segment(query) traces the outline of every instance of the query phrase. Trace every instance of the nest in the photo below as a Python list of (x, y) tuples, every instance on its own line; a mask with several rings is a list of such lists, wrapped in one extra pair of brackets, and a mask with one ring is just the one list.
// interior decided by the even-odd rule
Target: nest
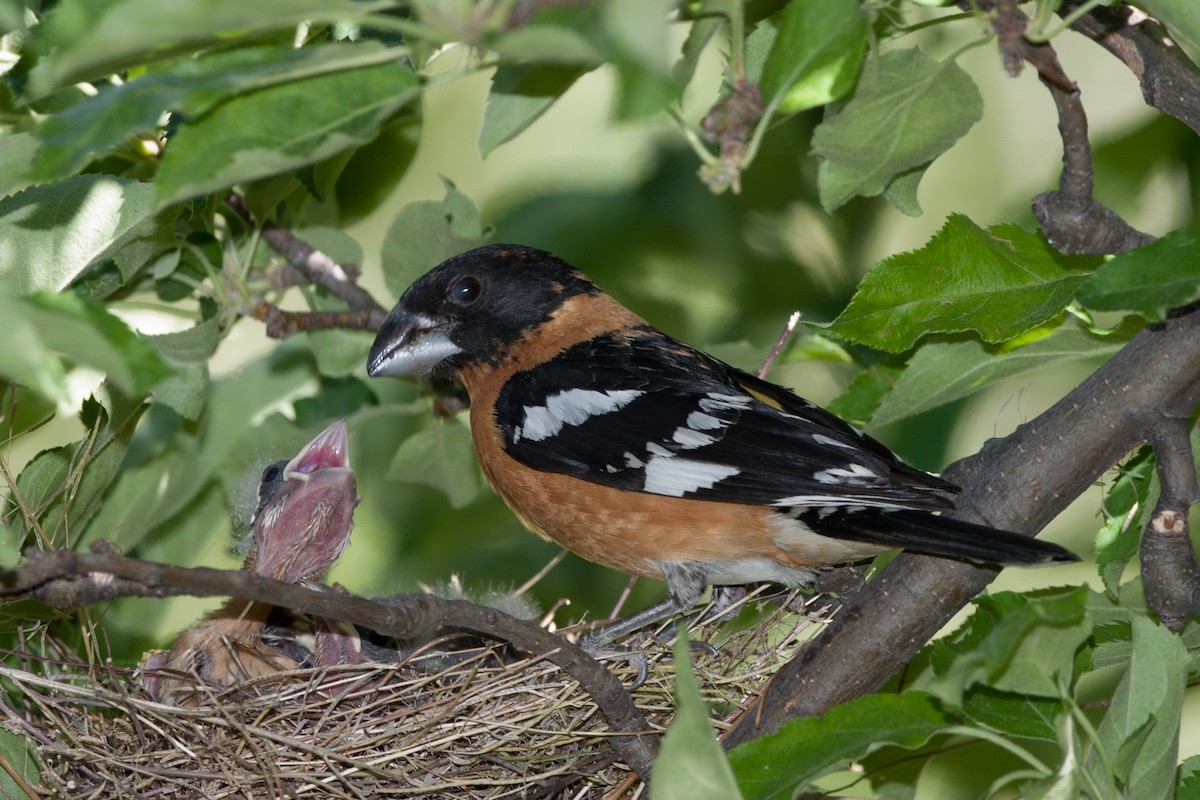
[[(489, 650), (436, 671), (420, 667), (416, 657), (400, 664), (352, 666), (282, 672), (219, 694), (207, 694), (197, 706), (179, 707), (152, 701), (131, 670), (24, 655), (19, 666), (0, 665), (0, 675), (8, 684), (5, 727), (36, 742), (30, 752), (40, 771), (40, 789), (62, 797), (348, 798), (435, 797), (473, 798), (642, 796), (646, 789), (606, 744), (607, 724), (586, 692), (569, 676), (540, 657), (501, 664)], [(715, 645), (716, 654), (697, 651), (692, 659), (701, 691), (720, 730), (810, 635), (811, 617), (769, 606), (751, 626), (695, 623), (688, 636)], [(667, 645), (649, 644), (649, 678), (632, 696), (655, 729), (664, 731), (673, 718), (673, 662)], [(626, 686), (634, 682), (635, 667), (620, 660), (607, 663)]]

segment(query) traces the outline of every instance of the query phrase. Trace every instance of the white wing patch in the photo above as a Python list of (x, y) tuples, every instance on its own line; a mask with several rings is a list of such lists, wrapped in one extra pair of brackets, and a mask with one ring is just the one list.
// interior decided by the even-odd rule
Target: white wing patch
[(830, 468), (813, 473), (813, 479), (820, 483), (832, 485), (837, 484), (849, 484), (855, 486), (873, 485), (878, 481), (880, 476), (868, 468), (860, 464), (851, 464), (845, 468)]
[(852, 450), (856, 449), (858, 446), (852, 443), (846, 442), (818, 433), (814, 433), (811, 437), (815, 443), (827, 446), (842, 448)]
[(576, 426), (586, 422), (589, 418), (619, 410), (644, 393), (638, 390), (619, 390), (599, 391), (583, 389), (568, 389), (548, 398), (544, 406), (524, 406), (525, 417), (523, 425), (514, 433), (514, 443), (524, 438), (537, 442), (545, 440), (558, 434), (565, 425)]
[(687, 494), (712, 487), (717, 483), (741, 472), (738, 468), (718, 463), (696, 460), (678, 456), (653, 443), (649, 449), (652, 455), (645, 467), (644, 490), (650, 493), (675, 497), (682, 497)]

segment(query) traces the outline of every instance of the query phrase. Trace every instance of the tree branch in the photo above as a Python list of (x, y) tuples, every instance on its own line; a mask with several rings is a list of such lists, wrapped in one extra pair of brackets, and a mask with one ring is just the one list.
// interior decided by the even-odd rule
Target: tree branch
[[(1126, 347), (1053, 407), (1006, 438), (990, 442), (979, 454), (951, 465), (945, 476), (964, 487), (954, 516), (1011, 530), (1038, 532), (1131, 448), (1153, 436), (1164, 417), (1187, 417), (1200, 402), (1200, 312), (1192, 311), (1140, 332)], [(995, 577), (997, 571), (970, 564), (903, 553), (847, 603), (829, 625), (781, 671), (723, 738), (727, 748), (771, 732), (795, 717), (821, 715), (838, 704), (878, 689), (920, 649), (948, 620)]]
[[(1126, 64), (1139, 80), (1145, 102), (1150, 106), (1180, 120), (1200, 135), (1200, 71), (1183, 50), (1171, 41), (1165, 29), (1155, 21), (1146, 18), (1127, 5), (1113, 8), (1097, 7), (1072, 24), (1072, 29), (1097, 42)], [(1065, 16), (1082, 4), (1077, 0), (1066, 0), (1058, 13)]]
[[(270, 304), (256, 311), (256, 316), (268, 323), (268, 335), (274, 338), (284, 338), (298, 332), (334, 327), (375, 330), (381, 326), (387, 310), (374, 299), (372, 295), (356, 283), (357, 276), (322, 252), (271, 220), (264, 220), (261, 227), (262, 235), (308, 283), (324, 287), (347, 303), (349, 310), (339, 317), (330, 315), (344, 312), (286, 312)], [(248, 225), (254, 225), (254, 218), (237, 192), (230, 192), (225, 199), (226, 205)]]
[(576, 679), (602, 712), (615, 734), (608, 740), (621, 759), (644, 780), (649, 780), (651, 763), (658, 750), (658, 738), (617, 678), (575, 645), (529, 621), (517, 619), (498, 610), (461, 600), (449, 600), (426, 594), (403, 594), (376, 600), (273, 580), (248, 571), (179, 567), (124, 557), (111, 551), (103, 542), (96, 542), (91, 553), (26, 549), (26, 563), (17, 569), (0, 571), (0, 597), (34, 599), (56, 608), (71, 608), (124, 596), (163, 597), (184, 594), (200, 596), (229, 596), (283, 607), (303, 613), (353, 623), (399, 639), (408, 639), (444, 628), (460, 629), (510, 643), (525, 653), (540, 654)]

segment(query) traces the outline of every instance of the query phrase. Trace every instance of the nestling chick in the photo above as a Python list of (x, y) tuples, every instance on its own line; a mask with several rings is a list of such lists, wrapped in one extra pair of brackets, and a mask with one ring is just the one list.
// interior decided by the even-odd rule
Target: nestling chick
[[(263, 470), (252, 526), (253, 543), (242, 568), (264, 576), (295, 583), (321, 579), (346, 548), (353, 525), (352, 513), (359, 500), (354, 475), (348, 463), (348, 437), (345, 422), (340, 420), (323, 431), (289, 461), (279, 461)], [(152, 654), (142, 662), (143, 684), (155, 698), (180, 704), (196, 700), (205, 687), (226, 687), (281, 670), (293, 669), (312, 658), (310, 648), (298, 641), (294, 619), (285, 611), (268, 604), (232, 599), (199, 624), (181, 633), (169, 651)]]

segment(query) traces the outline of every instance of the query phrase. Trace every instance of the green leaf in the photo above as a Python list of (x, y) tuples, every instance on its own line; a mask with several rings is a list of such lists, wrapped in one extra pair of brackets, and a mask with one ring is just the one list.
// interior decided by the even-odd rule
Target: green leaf
[(31, 173), (38, 165), (42, 143), (33, 133), (8, 130), (4, 132), (4, 146), (0, 148), (0, 198), (6, 197), (31, 185), (34, 181)]
[(179, 512), (199, 494), (210, 478), (208, 468), (201, 460), (190, 437), (178, 436), (160, 456), (120, 472), (107, 494), (103, 503), (83, 534), (83, 541), (102, 540), (110, 542), (122, 552), (128, 552), (141, 543), (147, 534)]
[(983, 727), (1002, 732), (1006, 735), (1049, 742), (1058, 742), (1058, 721), (1064, 712), (1062, 701), (1055, 699), (1043, 699), (1020, 692), (1006, 692), (983, 686), (975, 686), (966, 692), (963, 698), (963, 711), (968, 718)]
[(4, 321), (5, 346), (0, 348), (0, 377), (27, 388), (43, 398), (58, 403), (67, 403), (71, 399), (66, 379), (66, 371), (60, 359), (53, 353), (42, 339), (29, 304), (22, 299), (0, 295), (0, 316)]
[(0, 790), (6, 798), (29, 798), (29, 796), (14, 779), (8, 768), (17, 774), (27, 786), (37, 786), (40, 782), (40, 773), (33, 740), (29, 737), (7, 730), (0, 729), (0, 755), (8, 769), (0, 771)]
[(184, 124), (167, 145), (157, 178), (159, 202), (166, 204), (318, 162), (344, 150), (364, 144), (374, 138), (383, 123), (419, 95), (419, 81), (413, 72), (397, 62), (344, 71), (264, 89), (231, 99), (198, 120)]
[(1033, 597), (1004, 592), (979, 598), (969, 627), (956, 641), (938, 640), (933, 649), (934, 670), (919, 679), (913, 687), (931, 693), (953, 707), (961, 706), (965, 692), (976, 684), (982, 683), (996, 690), (1029, 697), (1060, 698), (1073, 680), (1077, 651), (1093, 632), (1087, 607), (1088, 589), (1081, 587)]
[(1175, 800), (1194, 800), (1200, 796), (1200, 755), (1191, 755), (1180, 764), (1178, 782), (1175, 795)]
[(1192, 0), (1138, 0), (1135, 4), (1164, 24), (1175, 38), (1189, 46), (1194, 51), (1200, 50), (1200, 7)]
[(427, 485), (445, 492), (452, 508), (462, 508), (476, 498), (480, 490), (479, 468), (475, 457), (469, 429), (464, 425), (452, 420), (435, 422), (431, 428), (417, 432), (404, 441), (398, 450), (386, 476), (388, 480), (402, 480)]
[(536, 16), (530, 24), (510, 31), (505, 31), (488, 41), (488, 47), (496, 52), (504, 62), (527, 63), (553, 63), (583, 67), (589, 69), (596, 67), (603, 63), (604, 58), (595, 45), (581, 32), (567, 25), (552, 23), (539, 24)]
[(34, 180), (43, 181), (71, 174), (136, 135), (156, 130), (164, 111), (174, 112), (186, 120), (197, 119), (230, 96), (293, 81), (395, 59), (395, 53), (372, 42), (351, 44), (335, 43), (317, 47), (258, 46), (200, 55), (141, 76), (117, 86), (103, 86), (98, 94), (83, 100), (46, 119), (35, 134), (43, 146), (32, 172)]
[[(37, 517), (51, 542), (58, 546), (73, 546), (77, 541), (77, 534), (69, 541), (65, 541), (66, 533), (84, 530), (99, 508), (104, 494), (112, 484), (124, 458), (137, 420), (145, 409), (143, 398), (128, 398), (105, 383), (83, 406), (81, 417), (88, 434), (78, 442), (41, 453), (28, 464), (17, 479), (17, 490)], [(19, 520), (21, 540), (27, 539), (31, 529), (24, 518)]]
[(620, 120), (631, 120), (657, 113), (679, 99), (681, 87), (672, 76), (670, 66), (670, 48), (668, 42), (668, 16), (676, 9), (673, 0), (611, 0), (601, 6), (606, 39), (605, 53), (617, 68), (618, 88), (613, 114)]
[(415, 279), (446, 259), (483, 244), (486, 236), (477, 212), (467, 197), (457, 190), (452, 183), (445, 181), (446, 195), (442, 201), (418, 201), (404, 207), (393, 221), (382, 244), (382, 264), (387, 287), (394, 296), (399, 296)]
[(780, 16), (778, 34), (764, 66), (761, 86), (764, 99), (769, 103), (779, 101), (779, 111), (789, 114), (838, 100), (854, 86), (867, 44), (868, 19), (858, 0), (795, 0), (785, 6)]
[(1029, 233), (1014, 224), (1002, 224), (983, 229), (961, 214), (954, 214), (923, 248), (887, 258), (868, 271), (849, 305), (825, 332), (888, 352), (900, 352), (911, 348), (922, 335), (975, 331), (986, 343), (1004, 342), (1059, 316), (1099, 258), (1059, 255), (1040, 235)]
[(828, 410), (854, 425), (863, 427), (870, 421), (883, 399), (892, 389), (896, 381), (904, 372), (902, 367), (885, 364), (876, 364), (857, 374), (843, 393), (825, 405)]
[(79, 363), (98, 369), (120, 390), (129, 395), (143, 395), (173, 371), (145, 341), (119, 319), (98, 306), (70, 293), (54, 294), (43, 292), (29, 298), (33, 321), (46, 345)]
[(33, 187), (0, 201), (0, 292), (18, 296), (29, 295), (41, 290), (61, 291), (89, 266), (111, 255), (122, 246), (136, 238), (154, 234), (156, 229), (154, 191), (151, 185), (104, 175), (94, 174), (75, 177), (52, 184)]
[(1078, 297), (1080, 302), (1089, 308), (1102, 311), (1125, 310), (1135, 311), (1153, 322), (1163, 321), (1169, 309), (1186, 305), (1200, 298), (1200, 232), (1191, 230), (1177, 230), (1150, 244), (1116, 256), (1096, 270), (1095, 274), (1079, 288)]
[(724, 751), (716, 738), (706, 705), (699, 691), (691, 663), (686, 633), (681, 632), (674, 647), (675, 681), (675, 716), (664, 736), (660, 752), (653, 765), (650, 800), (741, 800), (741, 795)]
[(972, 394), (1002, 379), (1058, 364), (1063, 364), (1082, 359), (1107, 357), (1118, 351), (1133, 335), (1135, 326), (1123, 327), (1106, 336), (1094, 334), (1072, 316), (1058, 324), (1047, 326), (1044, 331), (1047, 335), (1016, 347), (992, 347), (972, 338), (927, 342), (916, 351), (888, 393), (884, 395), (871, 420), (871, 428), (880, 427), (910, 417)]
[(982, 117), (982, 101), (973, 80), (953, 61), (937, 62), (917, 49), (889, 51), (866, 61), (855, 93), (813, 131), (812, 151), (825, 159), (818, 169), (818, 184), (821, 203), (830, 212), (857, 195), (870, 197), (882, 193), (899, 174), (928, 163), (944, 152)]
[(92, 0), (64, 0), (47, 15), (38, 30), (42, 52), (50, 53), (31, 70), (26, 94), (34, 99), (76, 82), (136, 67), (180, 53), (191, 52), (207, 44), (225, 44), (235, 36), (249, 37), (275, 30), (286, 30), (302, 23), (352, 19), (389, 5), (381, 2), (357, 2), (353, 0), (260, 0), (251, 4), (237, 0), (174, 0), (166, 6), (154, 0), (118, 0), (109, 3)]
[[(1098, 742), (1085, 759), (1084, 766), (1097, 786), (1104, 787), (1114, 781), (1124, 789), (1124, 797), (1163, 798), (1170, 796), (1174, 788), (1181, 708), (1187, 679), (1188, 654), (1178, 637), (1159, 624), (1139, 615), (1132, 618), (1133, 649), (1130, 665), (1117, 688), (1108, 711), (1097, 730)], [(1107, 765), (1100, 753), (1107, 754)]]
[(901, 694), (868, 695), (836, 707), (820, 718), (801, 718), (788, 723), (776, 734), (762, 737), (737, 747), (729, 753), (730, 762), (746, 800), (793, 795), (795, 791), (831, 769), (837, 768), (884, 745), (896, 745), (909, 749), (919, 748), (953, 722), (938, 706), (931, 696), (919, 691), (906, 691)]
[(578, 66), (558, 64), (536, 64), (532, 65), (501, 65), (493, 75), (491, 88), (485, 105), (483, 122), (479, 138), (479, 148), (482, 155), (487, 156), (498, 146), (511, 140), (524, 131), (557, 101), (587, 70)]
[(1148, 447), (1144, 447), (1116, 468), (1119, 475), (1105, 494), (1102, 510), (1106, 521), (1096, 539), (1096, 559), (1098, 571), (1110, 596), (1116, 597), (1121, 577), (1127, 564), (1137, 555), (1142, 533), (1156, 503), (1159, 490), (1153, 450)]

